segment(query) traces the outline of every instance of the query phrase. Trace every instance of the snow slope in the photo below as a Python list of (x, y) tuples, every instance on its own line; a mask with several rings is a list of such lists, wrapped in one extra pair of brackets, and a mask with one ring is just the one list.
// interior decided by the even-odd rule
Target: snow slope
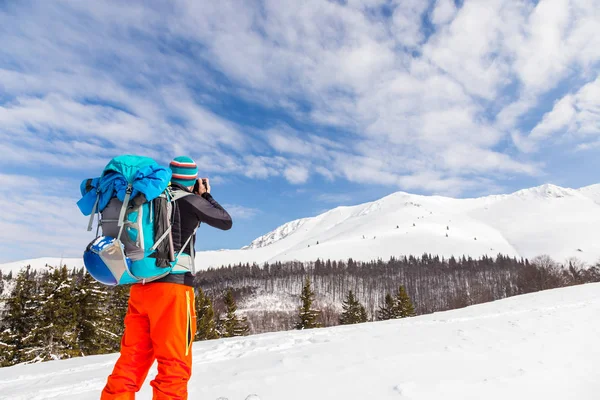
[[(456, 199), (437, 196), (423, 196), (399, 192), (370, 203), (347, 207), (338, 207), (315, 217), (291, 221), (255, 240), (243, 249), (198, 252), (197, 264), (200, 269), (242, 262), (257, 263), (292, 260), (313, 261), (317, 259), (353, 259), (366, 261), (380, 258), (387, 259), (391, 256), (435, 254), (447, 257), (467, 255), (478, 257), (485, 254), (494, 256), (500, 253), (512, 256), (531, 258), (546, 253), (561, 263), (572, 256), (591, 264), (600, 260), (600, 184), (576, 190), (550, 185), (545, 185), (505, 195), (497, 195), (471, 199)], [(1, 265), (1, 271), (14, 270), (28, 263), (42, 267), (46, 264), (59, 264), (61, 259), (42, 259)], [(82, 266), (81, 259), (64, 259), (68, 266)]]
[(600, 204), (600, 184), (597, 184), (579, 189), (579, 192), (588, 197), (592, 199), (596, 202)]
[[(504, 400), (508, 399), (583, 400), (597, 399), (600, 392), (600, 340), (600, 283), (525, 295), (457, 310), (400, 320), (312, 330), (283, 332), (195, 343), (193, 349), (194, 363), (193, 376), (189, 385), (190, 399), (214, 400), (222, 396), (231, 400), (244, 400), (249, 394), (256, 393), (263, 400), (359, 400), (366, 399), (389, 400)], [(117, 355), (106, 355), (0, 369), (0, 399), (21, 400), (51, 399), (72, 400), (97, 399)], [(151, 389), (147, 380), (141, 391), (139, 398), (151, 398)], [(157, 373), (154, 365), (150, 377)]]
[(49, 266), (57, 267), (63, 265), (67, 265), (69, 269), (76, 268), (81, 268), (84, 266), (82, 258), (57, 258), (45, 257), (36, 259), (24, 260), (0, 265), (0, 269), (3, 274), (8, 274), (12, 271), (15, 276), (22, 269), (30, 265), (32, 269), (41, 270)]
[(225, 265), (230, 263), (296, 260), (310, 261), (319, 258), (369, 260), (393, 256), (430, 254), (480, 257), (485, 254), (494, 256), (499, 253), (530, 258), (546, 253), (561, 262), (572, 256), (592, 264), (600, 259), (600, 185), (574, 190), (551, 185), (544, 185), (507, 195), (497, 195), (474, 199), (455, 199), (436, 196), (422, 196), (399, 192), (374, 202), (350, 207), (339, 207), (315, 217), (293, 221), (253, 241), (251, 245), (241, 250), (203, 252), (199, 254), (198, 264), (204, 267)]

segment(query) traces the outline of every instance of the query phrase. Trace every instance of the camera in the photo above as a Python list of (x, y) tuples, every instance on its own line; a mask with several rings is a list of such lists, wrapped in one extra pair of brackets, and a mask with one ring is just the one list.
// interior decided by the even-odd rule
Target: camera
[(195, 193), (199, 193), (199, 187), (201, 181), (206, 190), (207, 188), (207, 186), (206, 179), (197, 179), (194, 186), (193, 192)]

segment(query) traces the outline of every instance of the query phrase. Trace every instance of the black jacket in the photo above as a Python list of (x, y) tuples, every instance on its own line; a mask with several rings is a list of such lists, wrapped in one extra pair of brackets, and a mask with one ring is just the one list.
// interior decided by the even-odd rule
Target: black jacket
[[(194, 194), (179, 199), (174, 203), (173, 214), (172, 234), (174, 251), (178, 253), (197, 227), (203, 222), (215, 228), (223, 230), (229, 230), (232, 226), (232, 221), (231, 217), (227, 212), (208, 192), (201, 196)], [(172, 274), (154, 282), (167, 282), (187, 284), (191, 286), (193, 282), (193, 276), (189, 273), (184, 274)], [(195, 234), (182, 252), (189, 255), (195, 243)], [(190, 191), (183, 186), (175, 183), (171, 185), (173, 190), (182, 190), (188, 192)]]
[[(231, 217), (227, 212), (208, 192), (200, 196), (195, 194), (181, 198), (174, 203), (172, 232), (174, 248), (175, 252), (179, 252), (183, 245), (193, 233), (196, 228), (203, 222), (215, 228), (223, 230), (229, 230), (232, 226), (232, 221)], [(194, 246), (195, 238), (192, 238), (183, 253), (190, 254), (191, 246)], [(178, 184), (172, 184), (172, 189), (177, 190), (183, 190), (189, 193), (188, 189)]]

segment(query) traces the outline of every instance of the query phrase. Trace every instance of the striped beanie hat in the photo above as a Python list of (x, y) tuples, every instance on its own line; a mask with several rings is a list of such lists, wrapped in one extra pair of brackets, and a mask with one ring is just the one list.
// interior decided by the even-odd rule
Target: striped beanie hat
[(170, 164), (170, 168), (172, 173), (171, 183), (177, 183), (181, 185), (186, 187), (193, 186), (198, 176), (198, 169), (196, 164), (191, 158), (184, 156), (179, 156), (174, 159)]

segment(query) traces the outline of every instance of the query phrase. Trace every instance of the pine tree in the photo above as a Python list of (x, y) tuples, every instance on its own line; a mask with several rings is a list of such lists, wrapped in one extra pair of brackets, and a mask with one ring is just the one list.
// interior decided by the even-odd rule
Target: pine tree
[(26, 343), (30, 335), (36, 324), (36, 306), (34, 300), (36, 293), (36, 283), (30, 273), (30, 268), (28, 267), (17, 274), (15, 285), (10, 297), (6, 301), (5, 317), (3, 317), (3, 327), (0, 336), (0, 341), (2, 345), (0, 349), (0, 366), (8, 366), (25, 361), (24, 357), (26, 348)]
[(73, 357), (80, 353), (77, 341), (76, 326), (76, 312), (73, 279), (68, 276), (68, 269), (64, 266), (52, 270), (43, 281), (37, 299), (38, 311), (36, 316), (37, 322), (26, 342), (27, 349), (23, 358), (27, 361), (43, 361)]
[(307, 276), (302, 290), (301, 297), (302, 304), (299, 310), (299, 317), (300, 321), (296, 325), (296, 329), (306, 329), (317, 328), (321, 326), (321, 325), (318, 321), (320, 314), (319, 310), (314, 310), (311, 308), (314, 301), (315, 294), (312, 290), (310, 280)]
[(400, 286), (395, 297), (389, 294), (385, 295), (384, 305), (380, 307), (377, 314), (379, 320), (385, 320), (402, 318), (415, 316), (416, 314), (413, 304), (404, 287), (405, 286)]
[(395, 300), (392, 295), (388, 293), (385, 297), (384, 305), (380, 307), (377, 313), (377, 318), (380, 320), (388, 320), (397, 318), (397, 309)]
[(0, 326), (0, 368), (13, 365), (16, 351), (16, 347), (9, 329), (6, 329)]
[(198, 288), (198, 292), (196, 296), (197, 331), (196, 340), (210, 340), (219, 338), (213, 305), (211, 300), (204, 292), (202, 288)]
[(398, 312), (398, 317), (401, 318), (411, 317), (416, 315), (415, 311), (414, 306), (404, 287), (405, 286), (400, 286), (397, 294), (395, 299)]
[(128, 306), (129, 294), (130, 287), (126, 286), (120, 285), (107, 289), (108, 297), (107, 306), (104, 319), (104, 330), (103, 332), (106, 336), (108, 352), (112, 352), (119, 351), (120, 348), (121, 338), (124, 332), (124, 321)]
[(237, 306), (233, 294), (233, 292), (230, 288), (226, 293), (224, 300), (226, 308), (226, 313), (224, 318), (220, 319), (220, 336), (225, 337), (243, 336), (248, 335), (249, 329), (246, 318), (240, 319), (236, 316)]
[(343, 311), (339, 319), (339, 323), (343, 325), (350, 324), (362, 323), (367, 321), (367, 315), (365, 307), (359, 303), (359, 302), (355, 297), (352, 291), (350, 290), (346, 299), (343, 303)]
[(105, 289), (90, 275), (84, 271), (80, 272), (80, 280), (74, 293), (76, 309), (76, 324), (75, 329), (78, 345), (83, 355), (103, 354), (112, 351), (111, 341), (112, 338), (106, 334), (106, 310), (108, 299), (108, 295)]

